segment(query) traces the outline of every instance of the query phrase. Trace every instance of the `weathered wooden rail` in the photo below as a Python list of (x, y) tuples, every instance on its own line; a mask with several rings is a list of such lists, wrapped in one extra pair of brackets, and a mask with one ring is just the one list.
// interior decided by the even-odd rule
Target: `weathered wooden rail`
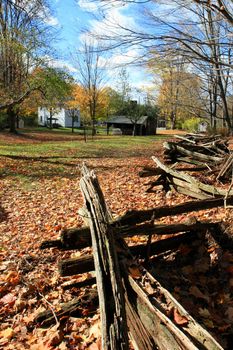
[[(41, 249), (53, 247), (61, 249), (79, 249), (92, 245), (93, 253), (76, 259), (70, 259), (60, 262), (59, 269), (62, 276), (73, 275), (95, 270), (95, 276), (88, 279), (85, 285), (97, 283), (98, 296), (102, 326), (102, 349), (128, 349), (128, 331), (136, 349), (165, 349), (223, 349), (219, 343), (201, 326), (188, 313), (178, 302), (146, 269), (138, 260), (139, 255), (147, 260), (149, 255), (159, 254), (178, 247), (181, 243), (185, 243), (206, 238), (206, 233), (213, 235), (215, 240), (220, 243), (226, 239), (222, 235), (222, 223), (216, 222), (187, 222), (171, 225), (155, 225), (154, 220), (160, 217), (211, 208), (224, 205), (224, 198), (214, 198), (184, 203), (176, 206), (169, 206), (140, 211), (132, 211), (119, 218), (113, 220), (107, 207), (97, 178), (94, 173), (84, 167), (80, 185), (83, 195), (86, 227), (64, 230), (59, 240), (43, 242)], [(123, 238), (142, 234), (148, 236), (148, 244), (128, 247)], [(63, 305), (57, 317), (66, 315), (75, 314), (82, 300), (78, 299), (67, 305)], [(53, 315), (49, 312), (38, 316), (36, 321), (45, 325), (52, 323)], [(171, 235), (171, 237), (157, 242), (150, 243), (150, 239), (153, 234), (160, 235)], [(86, 297), (96, 308), (95, 293)], [(233, 196), (229, 195), (227, 199), (227, 204), (233, 204)], [(81, 281), (77, 286), (83, 286)], [(228, 244), (233, 241), (229, 238)]]
[[(204, 167), (206, 170), (215, 174), (217, 180), (229, 180), (230, 177), (232, 177), (233, 161), (233, 155), (229, 147), (229, 143), (227, 138), (223, 138), (219, 135), (210, 137), (210, 136), (191, 134), (187, 134), (189, 135), (183, 136), (175, 135), (180, 141), (172, 141), (164, 142), (163, 146), (164, 148), (164, 157), (165, 161), (172, 163), (181, 162), (190, 164), (195, 165), (196, 168), (199, 169)], [(195, 171), (195, 168), (192, 169)]]

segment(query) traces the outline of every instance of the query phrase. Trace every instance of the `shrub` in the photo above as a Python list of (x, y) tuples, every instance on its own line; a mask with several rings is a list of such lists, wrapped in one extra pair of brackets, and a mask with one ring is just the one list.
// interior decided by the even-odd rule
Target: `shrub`
[(198, 131), (198, 127), (200, 123), (201, 119), (199, 118), (192, 118), (185, 120), (182, 124), (182, 129), (187, 130), (191, 132), (196, 132)]

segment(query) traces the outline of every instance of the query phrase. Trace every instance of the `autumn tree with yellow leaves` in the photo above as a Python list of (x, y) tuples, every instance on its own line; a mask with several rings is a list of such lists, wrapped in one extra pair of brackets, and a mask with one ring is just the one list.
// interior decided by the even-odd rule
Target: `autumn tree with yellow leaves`
[(152, 57), (148, 65), (150, 71), (154, 78), (154, 84), (158, 91), (157, 100), (157, 104), (160, 110), (160, 114), (168, 123), (171, 128), (174, 129), (181, 126), (186, 120), (194, 117), (198, 118), (204, 115), (204, 109), (202, 97), (202, 83), (200, 78), (191, 72), (188, 71), (184, 59), (178, 56), (169, 56), (169, 54), (161, 56), (155, 52), (151, 53)]
[(79, 88), (78, 88), (77, 92), (80, 96), (80, 109), (85, 117), (90, 119), (92, 127), (92, 135), (96, 134), (95, 133), (95, 125), (98, 118), (98, 114), (102, 107), (104, 103), (105, 99), (104, 87), (106, 78), (106, 69), (105, 71), (106, 62), (100, 54), (100, 52), (98, 49), (98, 45), (89, 41), (85, 41), (80, 49), (76, 54), (74, 58), (74, 63), (77, 67), (78, 71), (78, 79), (77, 79)]

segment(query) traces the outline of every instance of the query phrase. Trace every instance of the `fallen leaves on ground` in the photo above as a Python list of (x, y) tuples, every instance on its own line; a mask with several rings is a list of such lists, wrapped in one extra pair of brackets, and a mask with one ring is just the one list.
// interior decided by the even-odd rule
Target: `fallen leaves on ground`
[[(54, 239), (58, 238), (62, 229), (80, 226), (84, 223), (77, 210), (83, 206), (79, 185), (80, 171), (79, 166), (84, 162), (97, 173), (102, 188), (108, 205), (114, 216), (118, 216), (129, 210), (136, 209), (140, 210), (163, 205), (174, 205), (189, 199), (187, 197), (173, 193), (166, 197), (161, 189), (157, 189), (155, 193), (145, 193), (147, 179), (139, 178), (138, 171), (144, 166), (154, 166), (152, 161), (146, 153), (144, 157), (116, 158), (104, 158), (72, 159), (69, 163), (61, 165), (66, 168), (66, 177), (56, 172), (58, 165), (45, 163), (42, 159), (36, 162), (32, 160), (26, 164), (24, 159), (18, 160), (3, 157), (1, 165), (2, 175), (0, 186), (1, 201), (0, 208), (1, 247), (0, 254), (1, 263), (0, 296), (0, 346), (7, 350), (28, 349), (36, 350), (65, 349), (100, 349), (99, 314), (94, 315), (84, 314), (82, 320), (71, 317), (62, 325), (56, 325), (47, 329), (37, 328), (32, 323), (36, 315), (43, 310), (59, 308), (60, 303), (67, 302), (82, 292), (74, 288), (67, 291), (63, 291), (61, 284), (71, 279), (58, 277), (57, 264), (59, 260), (70, 257), (71, 252), (61, 252), (55, 249), (42, 251), (38, 248), (44, 240)], [(227, 294), (232, 292), (233, 284), (231, 277), (231, 289), (226, 291), (220, 297), (221, 286), (215, 291), (214, 300), (224, 307), (224, 322), (214, 318), (214, 309), (206, 309), (206, 303), (211, 296), (192, 280), (188, 290), (182, 287), (186, 282), (175, 281), (176, 295), (180, 300), (183, 292), (183, 300), (191, 311), (195, 309), (194, 316), (200, 316), (208, 329), (216, 328), (223, 333), (228, 331), (233, 319), (233, 307), (231, 299)], [(227, 220), (231, 214), (230, 209), (218, 209), (206, 211), (201, 211), (196, 215), (197, 219), (222, 219)], [(198, 262), (194, 269), (202, 277), (202, 286), (211, 281), (204, 276), (210, 266)], [(189, 214), (160, 219), (160, 223), (170, 223), (181, 222), (188, 217), (193, 217)], [(225, 279), (232, 275), (232, 257), (229, 252), (225, 260)], [(173, 319), (178, 324), (185, 325), (186, 320), (174, 309)], [(193, 266), (186, 265), (181, 272), (184, 277), (193, 270)], [(145, 242), (145, 237), (131, 237), (130, 243)], [(190, 248), (182, 246), (181, 251), (184, 256), (188, 256)], [(134, 279), (140, 275), (140, 271), (132, 268), (131, 273)], [(193, 295), (199, 302), (197, 308), (190, 299)], [(216, 287), (215, 277), (212, 285)], [(42, 175), (46, 168), (46, 176)]]

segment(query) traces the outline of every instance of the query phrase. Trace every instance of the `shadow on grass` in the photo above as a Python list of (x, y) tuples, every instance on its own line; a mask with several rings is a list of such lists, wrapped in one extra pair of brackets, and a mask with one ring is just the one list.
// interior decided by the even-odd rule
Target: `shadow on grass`
[(92, 154), (85, 153), (87, 154), (79, 154), (75, 155), (71, 155), (63, 156), (65, 155), (49, 156), (27, 156), (7, 154), (0, 154), (0, 157), (3, 157), (15, 160), (31, 161), (36, 162), (44, 162), (52, 164), (58, 164), (70, 166), (67, 162), (57, 161), (53, 161), (53, 159), (68, 159), (66, 160), (74, 159), (78, 160), (79, 159), (102, 159), (106, 158), (119, 159), (129, 158), (142, 157), (149, 157), (155, 154), (159, 150), (149, 150), (145, 151), (145, 149), (140, 149), (138, 150), (115, 150), (117, 151), (109, 150), (96, 150), (96, 152), (89, 152)]
[[(97, 157), (96, 158), (90, 157), (81, 157), (83, 158), (71, 157), (67, 158), (67, 162), (49, 160), (52, 158), (46, 158), (40, 157), (36, 158), (32, 157), (16, 156), (5, 156), (8, 158), (13, 159), (14, 163), (6, 164), (4, 168), (1, 169), (0, 174), (2, 179), (12, 177), (14, 177), (20, 180), (28, 182), (38, 180), (42, 178), (62, 177), (65, 178), (74, 179), (80, 176), (80, 170), (83, 163), (88, 163), (88, 166), (96, 171), (97, 173), (112, 170), (117, 167), (118, 169), (128, 167), (126, 166), (131, 166), (131, 163), (129, 162), (125, 164), (116, 164), (116, 162), (112, 162), (112, 164), (105, 164), (102, 162), (103, 158)], [(61, 157), (51, 157), (55, 159)], [(117, 158), (120, 160), (122, 158)], [(98, 164), (98, 159), (100, 161)]]
[[(26, 155), (21, 153), (15, 154), (10, 153), (0, 155), (0, 157), (4, 158), (4, 168), (0, 169), (2, 178), (13, 177), (29, 179), (29, 181), (42, 178), (60, 177), (69, 178), (71, 179), (79, 176), (79, 169), (83, 162), (87, 162), (89, 167), (98, 171), (107, 171), (117, 167), (118, 168), (132, 166), (134, 161), (133, 158), (142, 158), (150, 159), (150, 156), (155, 155), (158, 151), (157, 147), (147, 149), (138, 147), (138, 149), (134, 148), (130, 149), (119, 148), (121, 149), (107, 149), (99, 148), (87, 150), (80, 150), (74, 149), (62, 152), (55, 155), (51, 154), (41, 155)], [(104, 163), (106, 159), (108, 159), (108, 163)]]

